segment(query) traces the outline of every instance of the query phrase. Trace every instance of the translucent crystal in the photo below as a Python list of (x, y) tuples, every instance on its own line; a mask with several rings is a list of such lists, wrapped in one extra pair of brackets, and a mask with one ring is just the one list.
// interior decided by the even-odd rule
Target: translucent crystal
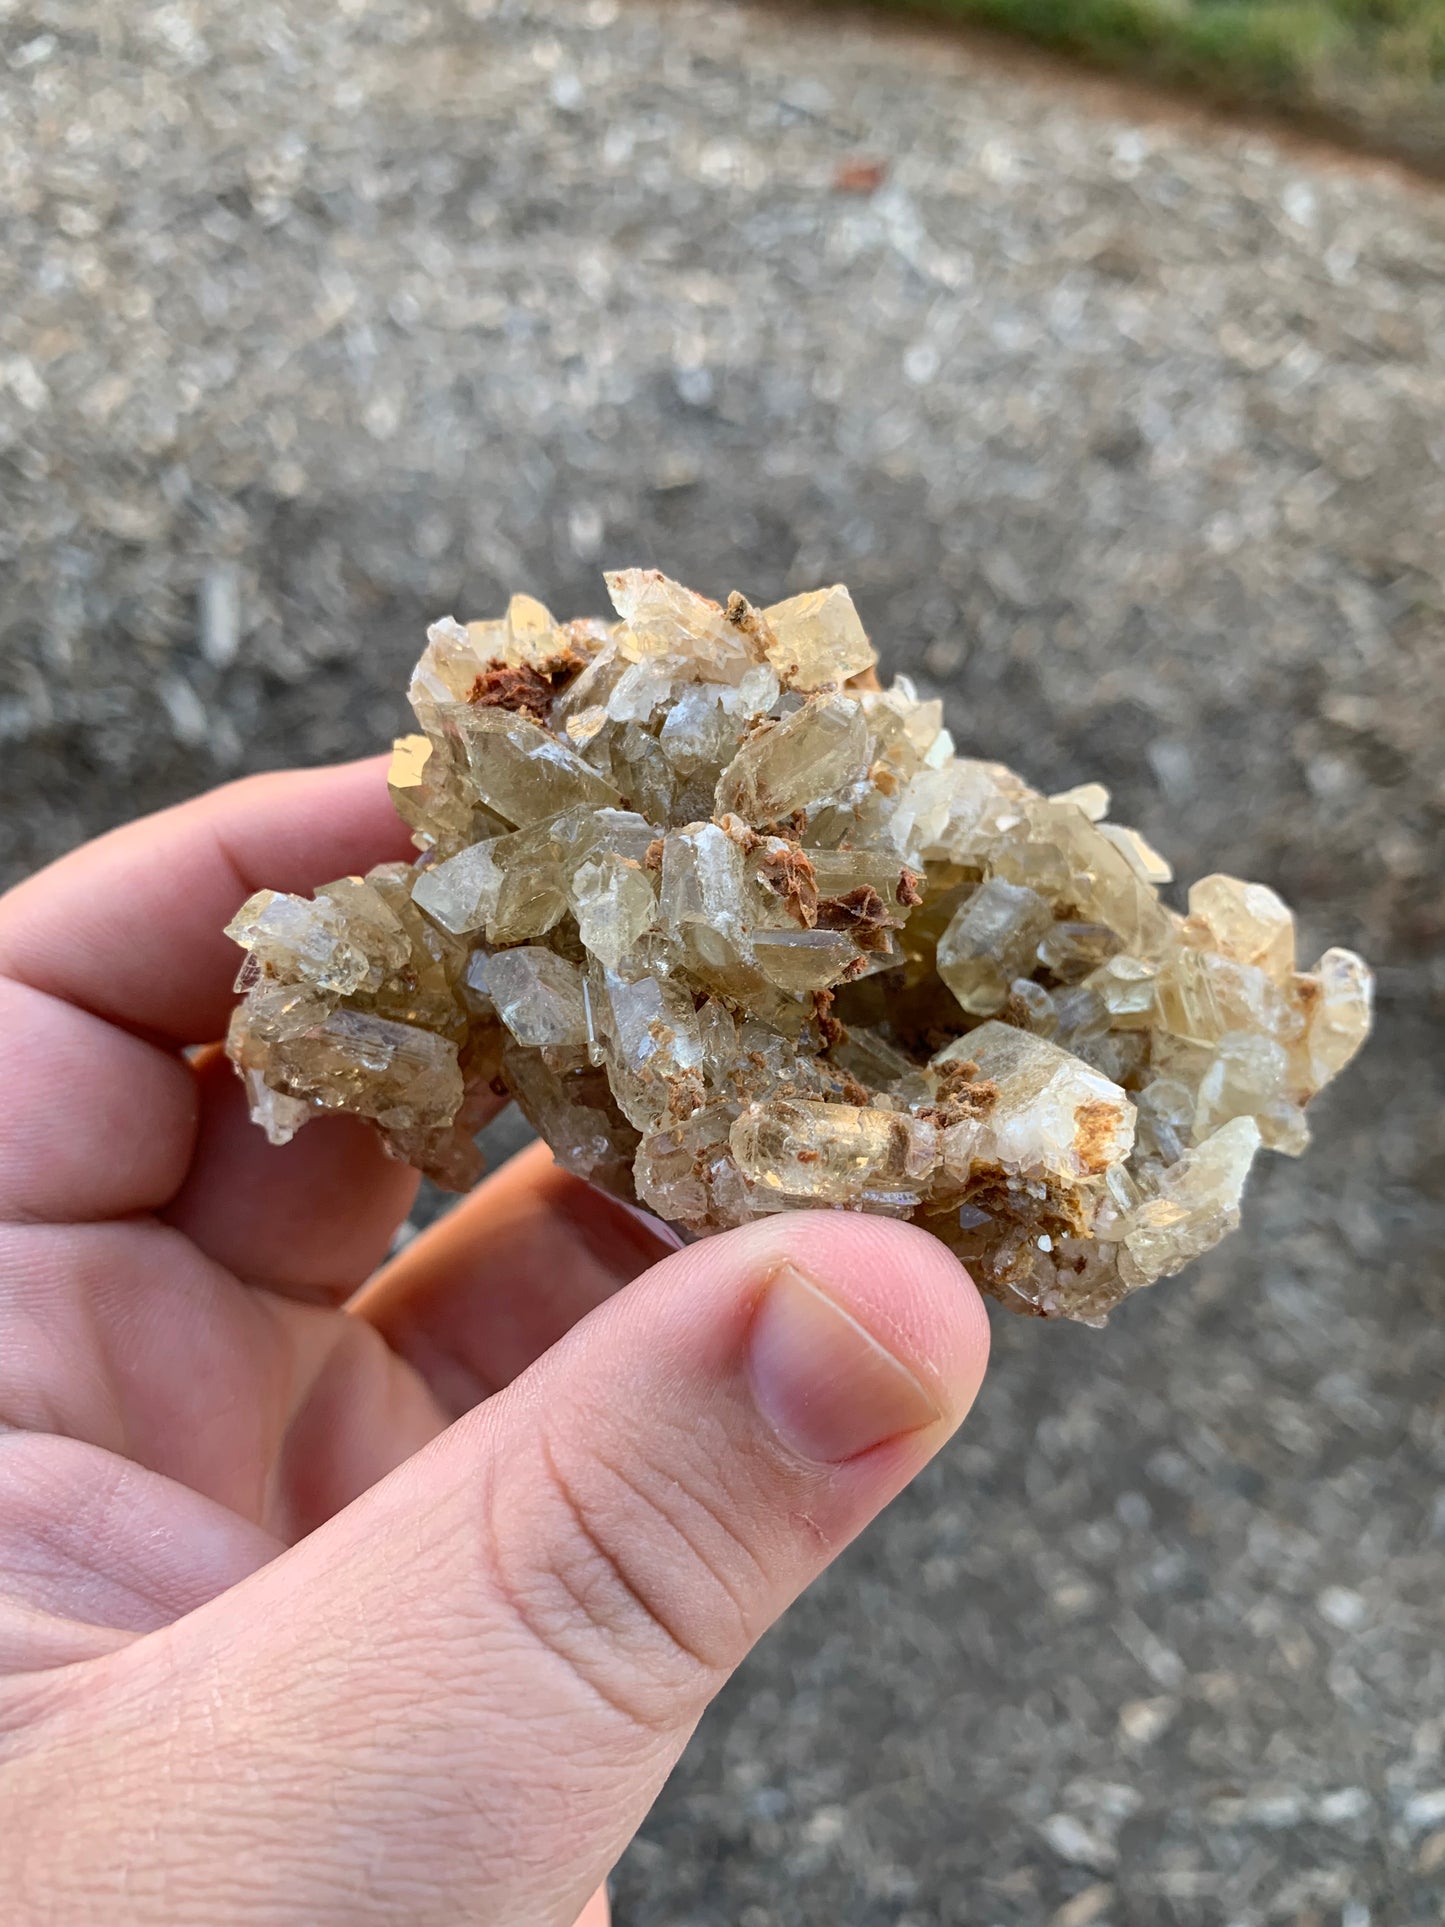
[(617, 970), (655, 919), (658, 904), (652, 881), (637, 860), (609, 851), (580, 865), (570, 880), (569, 902), (577, 921), (579, 938), (584, 948), (610, 969)]
[(388, 778), (390, 794), (400, 817), (414, 830), (414, 840), (421, 849), (437, 849), (445, 856), (464, 846), (504, 832), (508, 826), (503, 819), (474, 796), (459, 776), (466, 763), (459, 741), (447, 737), (435, 742), (422, 734), (400, 738), (394, 746)]
[(583, 993), (583, 978), (578, 967), (545, 947), (521, 946), (502, 951), (489, 959), (486, 978), (488, 991), (497, 1013), (518, 1044), (534, 1049), (556, 1046), (584, 1047), (588, 1041), (588, 1018)]
[(684, 679), (684, 665), (679, 658), (665, 655), (645, 657), (627, 667), (616, 682), (604, 706), (604, 714), (611, 722), (648, 722), (655, 711), (670, 705), (675, 686)]
[(1342, 949), (1297, 973), (1291, 913), (1269, 888), (1216, 874), (1193, 885), (1183, 917), (1160, 898), (1169, 866), (1136, 831), (1108, 822), (1108, 792), (1090, 782), (1047, 797), (1000, 764), (957, 756), (940, 705), (907, 682), (876, 688), (873, 650), (841, 585), (760, 607), (736, 591), (716, 602), (646, 569), (606, 578), (618, 621), (559, 622), (535, 597), (515, 595), (499, 618), (433, 624), (409, 689), (420, 732), (397, 743), (388, 782), (420, 857), (324, 885), (310, 898), (260, 891), (228, 926), (245, 953), (228, 1043), (257, 1123), (278, 1146), (327, 1110), (370, 1118), (389, 1152), (459, 1190), (481, 1173), (476, 1133), (509, 1095), (568, 1170), (700, 1236), (796, 1207), (847, 1209), (914, 1219), (950, 1245), (986, 1292), (1018, 1312), (1099, 1323), (1129, 1291), (1178, 1270), (1237, 1224), (1245, 1179), (1259, 1146), (1297, 1155), (1309, 1141), (1305, 1105), (1352, 1058), (1370, 1028), (1370, 972)]
[(703, 1108), (685, 1120), (667, 1122), (643, 1136), (635, 1164), (637, 1198), (661, 1217), (673, 1223), (700, 1230), (745, 1221), (749, 1187), (731, 1156), (730, 1131), (735, 1109), (725, 1104)]
[(1309, 987), (1308, 1014), (1305, 1041), (1313, 1090), (1319, 1089), (1348, 1064), (1362, 1046), (1370, 1029), (1373, 1005), (1373, 980), (1367, 965), (1354, 953), (1341, 947), (1326, 951), (1309, 978), (1300, 981)]
[(1048, 1037), (1058, 1029), (1059, 1019), (1056, 1002), (1048, 989), (1029, 978), (1020, 977), (1010, 983), (1008, 1000), (1005, 1007), (1009, 1021), (1040, 1036)]
[(313, 1112), (310, 1104), (267, 1086), (258, 1069), (242, 1069), (241, 1073), (246, 1090), (252, 1121), (262, 1128), (272, 1146), (282, 1146), (290, 1142), (302, 1125), (310, 1120)]
[(1287, 1039), (1299, 1035), (1305, 1022), (1298, 1002), (1258, 966), (1240, 962), (1219, 952), (1188, 946), (1178, 951), (1159, 971), (1155, 1004), (1155, 1024), (1167, 1035), (1210, 1046), (1231, 1029), (1255, 1030)]
[(1157, 1195), (1140, 1204), (1122, 1223), (1118, 1265), (1125, 1288), (1150, 1283), (1175, 1272), (1210, 1248), (1237, 1225), (1244, 1184), (1262, 1138), (1252, 1118), (1240, 1116), (1225, 1125), (1160, 1175)]
[(1200, 1144), (1226, 1123), (1237, 1117), (1253, 1117), (1259, 1124), (1263, 1141), (1274, 1148), (1296, 1151), (1303, 1149), (1308, 1135), (1296, 1143), (1297, 1129), (1304, 1129), (1300, 1109), (1287, 1103), (1289, 1061), (1283, 1047), (1273, 1038), (1249, 1031), (1227, 1032), (1219, 1042), (1198, 1088), (1193, 1137)]
[(1066, 984), (1081, 980), (1122, 949), (1122, 940), (1107, 925), (1063, 919), (1052, 923), (1041, 938), (1037, 948), (1038, 959), (1055, 978)]
[(659, 860), (660, 870), (659, 916), (664, 926), (679, 936), (688, 924), (701, 925), (738, 946), (744, 942), (746, 931), (744, 899), (744, 856), (742, 846), (718, 824), (709, 822), (669, 832), (663, 837)]
[(1152, 1080), (1140, 1091), (1136, 1100), (1138, 1119), (1138, 1140), (1143, 1151), (1167, 1164), (1176, 1163), (1192, 1140), (1197, 1104), (1195, 1089), (1179, 1079), (1160, 1077)]
[(489, 943), (514, 943), (546, 934), (569, 910), (569, 889), (580, 865), (595, 853), (645, 851), (651, 839), (644, 820), (626, 811), (577, 809), (558, 814), (522, 830), (471, 847), (418, 873), (413, 890), (414, 901), (446, 930), (462, 935), (485, 928)]
[(1076, 786), (1070, 790), (1054, 794), (1049, 800), (1057, 804), (1071, 804), (1083, 812), (1090, 821), (1097, 823), (1107, 815), (1110, 802), (1110, 792), (1101, 784), (1093, 782)]
[(1018, 824), (1020, 805), (1033, 794), (1021, 780), (1001, 765), (958, 759), (938, 767), (926, 767), (915, 772), (889, 802), (883, 828), (904, 861), (915, 865), (946, 861), (967, 866), (981, 865), (987, 853), (997, 846), (1006, 826)]
[(683, 1118), (701, 1106), (704, 1097), (703, 1048), (692, 996), (682, 984), (658, 977), (630, 977), (600, 969), (591, 977), (597, 1025), (612, 1086), (622, 1112), (639, 1130), (654, 1126), (665, 1116)]
[(415, 871), (403, 863), (379, 865), (367, 874), (366, 887), (385, 902), (400, 926), (407, 944), (403, 960), (378, 983), (353, 994), (354, 1004), (391, 1020), (437, 1031), (462, 1045), (469, 1030), (462, 991), (468, 958), (468, 943), (439, 928), (415, 904), (410, 893)]
[(837, 982), (858, 958), (858, 949), (846, 934), (820, 929), (777, 929), (757, 933), (752, 940), (752, 951), (760, 970), (773, 983), (784, 991), (805, 992), (821, 990)]
[(485, 668), (489, 653), (453, 617), (444, 617), (427, 629), (427, 645), (417, 664), (407, 691), (408, 701), (423, 730), (434, 743), (444, 740), (450, 722), (465, 713), (470, 691)]
[(618, 792), (566, 742), (560, 740), (526, 717), (496, 707), (472, 711), (465, 721), (464, 739), (471, 782), (479, 798), (511, 823), (522, 827), (580, 805), (600, 807), (619, 802)]
[(1151, 963), (1126, 955), (1112, 956), (1088, 976), (1081, 987), (1100, 999), (1113, 1025), (1120, 1028), (1144, 1028), (1149, 1025), (1155, 1006), (1157, 991), (1157, 971)]
[(527, 1050), (509, 1039), (502, 1049), (501, 1068), (507, 1086), (527, 1120), (550, 1147), (558, 1163), (575, 1175), (623, 1197), (633, 1196), (633, 1165), (639, 1136), (622, 1115), (602, 1071), (589, 1067), (562, 1072), (540, 1052)]
[(846, 587), (838, 583), (829, 588), (812, 591), (774, 605), (762, 612), (773, 635), (766, 648), (769, 660), (787, 686), (807, 691), (836, 685), (871, 668), (877, 660)]
[(511, 596), (504, 621), (503, 660), (513, 665), (542, 663), (558, 653), (557, 623), (545, 606), (531, 596), (519, 593)]
[(858, 1206), (872, 1193), (922, 1192), (937, 1159), (937, 1130), (930, 1122), (902, 1113), (855, 1106), (778, 1098), (749, 1106), (731, 1127), (730, 1145), (740, 1170), (756, 1185), (797, 1200)]
[(841, 695), (814, 698), (786, 718), (750, 737), (721, 775), (715, 792), (718, 813), (735, 813), (754, 826), (783, 820), (797, 810), (812, 808), (838, 794), (863, 777), (868, 767), (868, 729), (859, 703)]
[(446, 930), (458, 935), (480, 930), (495, 913), (505, 873), (492, 855), (497, 841), (491, 840), (466, 848), (454, 856), (420, 873), (413, 891), (414, 901)]
[(685, 654), (714, 679), (736, 683), (761, 653), (747, 634), (727, 620), (721, 606), (652, 570), (630, 569), (608, 573), (604, 578), (610, 599), (623, 622), (618, 639), (622, 654), (633, 659), (674, 652)]
[(1172, 866), (1134, 829), (1101, 821), (1098, 825), (1099, 834), (1113, 844), (1137, 875), (1145, 882), (1152, 885), (1165, 884), (1173, 880)]
[(354, 1111), (387, 1127), (422, 1128), (449, 1123), (462, 1101), (463, 1085), (455, 1046), (431, 1031), (392, 1022), (346, 1006), (332, 1006), (318, 995), (279, 986), (252, 994), (241, 1023), (233, 1026), (229, 1044), (233, 1059), (243, 1071), (255, 1071), (272, 1088), (321, 1108)]
[(1188, 894), (1190, 916), (1202, 926), (1210, 947), (1240, 962), (1260, 968), (1275, 981), (1287, 983), (1295, 967), (1295, 938), (1293, 916), (1280, 898), (1266, 886), (1215, 873), (1192, 884)]
[(362, 987), (375, 989), (388, 975), (407, 966), (412, 946), (399, 908), (388, 901), (386, 885), (392, 876), (388, 867), (374, 882), (355, 877), (342, 878), (319, 887), (314, 901), (318, 911), (325, 904), (345, 920), (350, 941), (362, 949), (368, 960), (368, 974)]
[(226, 928), (225, 934), (249, 952), (254, 962), (267, 977), (310, 984), (340, 996), (359, 988), (366, 981), (372, 967), (361, 942), (352, 936), (343, 909), (325, 898), (313, 901), (264, 889), (249, 898)]
[(1001, 1010), (1007, 1000), (1009, 982), (1030, 959), (1052, 920), (1048, 903), (1032, 889), (995, 877), (983, 882), (956, 914), (938, 943), (937, 970), (967, 1014), (983, 1017)]
[(977, 1078), (996, 1088), (994, 1098), (982, 1121), (976, 1157), (1013, 1173), (1039, 1172), (1068, 1180), (1094, 1176), (1127, 1159), (1134, 1139), (1135, 1108), (1121, 1089), (1049, 1040), (994, 1020), (979, 1027), (933, 1059), (934, 1070), (965, 1059), (977, 1066)]

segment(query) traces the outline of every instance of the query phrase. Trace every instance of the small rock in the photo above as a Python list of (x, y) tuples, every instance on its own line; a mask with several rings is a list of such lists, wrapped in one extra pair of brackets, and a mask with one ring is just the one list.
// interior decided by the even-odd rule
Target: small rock
[(1102, 1871), (1111, 1869), (1117, 1861), (1117, 1852), (1113, 1844), (1071, 1814), (1057, 1813), (1045, 1821), (1041, 1830), (1049, 1846), (1062, 1858), (1071, 1863)]
[(1115, 1897), (1114, 1886), (1107, 1882), (1095, 1882), (1083, 1889), (1055, 1911), (1050, 1920), (1050, 1927), (1093, 1927), (1103, 1919)]
[(1316, 1606), (1321, 1616), (1338, 1629), (1344, 1631), (1353, 1631), (1363, 1624), (1367, 1616), (1367, 1604), (1360, 1592), (1341, 1586), (1333, 1585), (1325, 1588), (1317, 1597)]
[(233, 564), (223, 563), (210, 568), (202, 579), (199, 595), (198, 625), (200, 650), (203, 657), (213, 668), (222, 669), (230, 665), (238, 653), (241, 635), (240, 590), (238, 571)]
[(1149, 1746), (1164, 1733), (1177, 1715), (1178, 1701), (1168, 1695), (1154, 1698), (1130, 1701), (1120, 1708), (1118, 1719), (1119, 1730), (1124, 1738), (1139, 1746)]
[(866, 195), (874, 193), (887, 179), (887, 164), (881, 160), (852, 159), (839, 164), (834, 173), (833, 186), (836, 192), (849, 194)]
[(1355, 1786), (1342, 1788), (1322, 1796), (1316, 1802), (1314, 1812), (1316, 1819), (1327, 1825), (1346, 1824), (1363, 1818), (1370, 1812), (1372, 1803), (1369, 1793), (1362, 1787)]
[(1405, 1804), (1403, 1818), (1406, 1825), (1413, 1829), (1433, 1828), (1445, 1820), (1445, 1786), (1416, 1793)]
[(173, 733), (177, 741), (187, 748), (196, 748), (206, 743), (209, 735), (209, 721), (205, 707), (190, 684), (178, 675), (164, 678), (159, 687), (159, 694), (171, 723)]

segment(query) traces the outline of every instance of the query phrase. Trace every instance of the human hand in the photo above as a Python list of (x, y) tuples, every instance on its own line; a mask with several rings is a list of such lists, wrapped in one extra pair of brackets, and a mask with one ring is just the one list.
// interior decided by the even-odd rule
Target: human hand
[(321, 1118), (279, 1150), (253, 1128), (220, 1047), (237, 957), (220, 929), (253, 888), (299, 889), (407, 852), (377, 762), (243, 782), (100, 839), (0, 899), (0, 1884), (8, 1927), (104, 1922), (568, 1926), (624, 1848), (711, 1697), (769, 1623), (936, 1450), (970, 1406), (984, 1367), (988, 1329), (978, 1296), (945, 1247), (908, 1225), (842, 1214), (785, 1214), (676, 1252), (622, 1207), (558, 1171), (535, 1146), (383, 1265), (416, 1183), (355, 1119)]

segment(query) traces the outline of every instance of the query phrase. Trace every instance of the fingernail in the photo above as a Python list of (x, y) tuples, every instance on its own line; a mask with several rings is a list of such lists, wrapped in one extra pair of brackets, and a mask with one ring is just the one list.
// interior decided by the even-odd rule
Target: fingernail
[(894, 1355), (820, 1288), (789, 1263), (771, 1277), (754, 1317), (749, 1336), (749, 1364), (756, 1403), (783, 1443), (801, 1456), (824, 1464), (844, 1461), (886, 1440), (924, 1427), (942, 1416), (938, 1402)]

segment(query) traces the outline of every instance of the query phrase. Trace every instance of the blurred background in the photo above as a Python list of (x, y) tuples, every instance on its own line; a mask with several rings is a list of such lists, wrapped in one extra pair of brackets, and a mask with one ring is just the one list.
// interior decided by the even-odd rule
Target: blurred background
[(1445, 1164), (1441, 837), (1445, 772), (1445, 204), (1419, 174), (887, 14), (635, 0), (259, 0), (245, 7), (0, 0), (0, 872), (9, 882), (103, 827), (242, 771), (366, 752), (404, 725), (401, 690), (428, 618), (493, 614), (520, 587), (567, 615), (600, 610), (602, 565), (656, 564), (710, 594), (780, 595), (845, 579), (890, 668), (943, 695), (962, 750), (1007, 760), (1048, 790), (1096, 777), (1184, 877), (1222, 868), (1276, 885), (1300, 909), (1306, 956), (1343, 941), (1380, 968), (1379, 1036), (1318, 1108), (1318, 1143), (1302, 1163), (1268, 1159), (1237, 1239), (1093, 1332), (996, 1318), (996, 1367), (964, 1437), (768, 1639), (720, 1701), (617, 1876), (618, 1927), (1266, 1927), (1406, 1927), (1445, 1915)]

